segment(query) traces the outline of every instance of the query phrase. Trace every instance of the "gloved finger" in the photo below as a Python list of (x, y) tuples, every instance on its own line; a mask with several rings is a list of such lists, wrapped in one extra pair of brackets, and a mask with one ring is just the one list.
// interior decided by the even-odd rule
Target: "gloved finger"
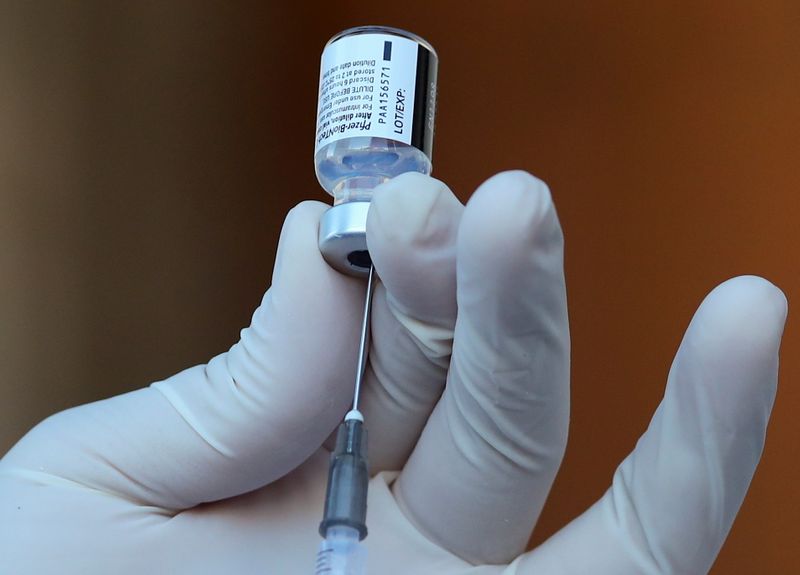
[(395, 486), (395, 494), (410, 518), (424, 534), (459, 556), (473, 563), (505, 563), (523, 550), (558, 469), (565, 448), (568, 423), (569, 339), (563, 264), (563, 236), (547, 185), (526, 173), (517, 171), (499, 174), (482, 185), (468, 203), (459, 228), (457, 263), (458, 316), (448, 382), (444, 393)]
[(46, 473), (146, 504), (171, 509), (182, 509), (249, 491), (283, 476), (314, 452), (338, 422), (351, 399), (360, 311), (363, 304), (364, 282), (338, 274), (325, 263), (318, 250), (318, 220), (327, 206), (318, 202), (305, 202), (290, 211), (282, 231), (272, 285), (238, 343), (206, 364), (191, 368), (151, 387), (58, 414), (39, 425), (10, 452), (2, 464), (15, 468), (46, 469)]
[(375, 189), (368, 217), (367, 236), (370, 253), (380, 280), (373, 300), (371, 350), (360, 406), (365, 415), (369, 434), (371, 472), (402, 468), (443, 389), (449, 364), (456, 313), (456, 239), (463, 206), (443, 182), (415, 173), (406, 173)]
[(766, 428), (776, 392), (779, 348), (787, 310), (784, 294), (766, 280), (750, 276), (731, 279), (712, 291), (693, 318), (670, 370), (665, 395), (648, 428), (633, 451), (616, 470), (611, 488), (595, 505), (531, 553), (521, 558), (509, 573), (534, 575), (539, 573), (616, 575), (631, 573), (707, 573), (716, 558), (742, 502), (763, 450)]

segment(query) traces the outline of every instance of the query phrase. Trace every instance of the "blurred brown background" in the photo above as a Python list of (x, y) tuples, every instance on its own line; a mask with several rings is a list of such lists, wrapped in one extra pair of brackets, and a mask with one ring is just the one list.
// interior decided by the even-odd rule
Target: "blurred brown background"
[(435, 171), (464, 201), (483, 179), (504, 168), (525, 168), (546, 180), (552, 188), (567, 238), (567, 271), (573, 341), (573, 413), (569, 452), (534, 540), (539, 542), (603, 493), (618, 462), (631, 450), (659, 401), (670, 361), (696, 305), (715, 284), (739, 273), (761, 274), (785, 289), (791, 305), (783, 348), (780, 387), (763, 461), (714, 573), (800, 573), (800, 475), (797, 412), (800, 407), (800, 337), (793, 316), (800, 299), (796, 262), (800, 240), (800, 146), (800, 2), (596, 3), (567, 8), (524, 2), (282, 3), (162, 2), (25, 2), (0, 4), (0, 454), (34, 424), (56, 410), (142, 386), (226, 349), (237, 337), (268, 284), (279, 228), (288, 208), (305, 198), (326, 199), (316, 182), (311, 161), (319, 53), (328, 36), (353, 24), (382, 23), (411, 29), (432, 41), (441, 58)]

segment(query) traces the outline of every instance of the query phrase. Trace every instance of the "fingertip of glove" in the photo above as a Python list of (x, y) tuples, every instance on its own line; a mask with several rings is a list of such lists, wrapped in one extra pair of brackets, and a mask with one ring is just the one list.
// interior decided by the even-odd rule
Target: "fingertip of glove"
[(513, 170), (500, 173), (490, 178), (479, 187), (468, 202), (459, 233), (459, 254), (470, 254), (484, 262), (512, 263), (527, 257), (532, 248), (563, 245), (563, 237), (548, 185), (524, 170)]
[[(327, 204), (313, 200), (306, 200), (293, 207), (287, 214), (281, 231), (272, 279), (273, 287), (280, 285), (284, 275), (301, 277), (291, 279), (290, 283), (296, 283), (295, 280), (304, 282), (321, 281), (323, 277), (328, 277), (327, 283), (336, 280), (347, 283), (358, 283), (355, 279), (336, 272), (326, 263), (319, 250), (318, 236), (320, 219), (325, 211), (331, 207)], [(291, 270), (298, 270), (299, 274), (287, 273)]]
[(289, 210), (285, 219), (283, 227), (283, 230), (292, 229), (296, 226), (310, 225), (311, 226), (317, 226), (322, 215), (330, 206), (322, 202), (314, 200), (305, 200), (296, 205)]
[(732, 278), (722, 283), (713, 290), (707, 299), (712, 302), (718, 301), (725, 305), (728, 311), (728, 304), (734, 304), (729, 307), (737, 307), (741, 312), (745, 313), (750, 310), (755, 311), (770, 322), (783, 325), (786, 319), (788, 311), (788, 301), (783, 291), (774, 284), (762, 277), (753, 275), (744, 275)]
[(399, 176), (375, 189), (367, 221), (367, 244), (376, 270), (391, 297), (406, 313), (420, 317), (444, 319), (449, 323), (455, 315), (456, 242), (463, 206), (444, 183), (418, 173), (407, 173)]
[(713, 325), (715, 329), (703, 329), (702, 332), (722, 343), (722, 349), (735, 352), (737, 349), (749, 355), (760, 350), (771, 354), (779, 346), (788, 312), (788, 303), (785, 295), (777, 286), (762, 277), (747, 275), (735, 277), (724, 282), (710, 292), (701, 305), (700, 311), (693, 323), (699, 323), (700, 326)]
[(390, 248), (394, 251), (407, 253), (408, 248), (424, 248), (432, 245), (437, 246), (445, 240), (450, 231), (457, 229), (458, 221), (463, 207), (447, 186), (443, 182), (419, 173), (409, 172), (400, 175), (377, 187), (374, 191), (367, 224), (367, 234), (370, 250)]

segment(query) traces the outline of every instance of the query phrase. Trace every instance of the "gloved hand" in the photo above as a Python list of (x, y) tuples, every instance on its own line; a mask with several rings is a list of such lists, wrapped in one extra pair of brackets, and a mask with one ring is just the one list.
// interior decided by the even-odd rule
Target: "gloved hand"
[[(689, 326), (669, 375), (664, 399), (634, 451), (621, 463), (605, 496), (536, 550), (523, 552), (562, 459), (568, 428), (569, 343), (561, 231), (547, 186), (522, 171), (496, 175), (477, 190), (465, 209), (441, 182), (407, 173), (376, 189), (368, 223), (368, 244), (381, 282), (374, 297), (371, 352), (362, 406), (370, 436), (371, 481), (368, 516), (368, 574), (513, 574), (546, 575), (700, 574), (709, 570), (738, 511), (762, 451), (765, 430), (776, 390), (779, 347), (787, 305), (781, 291), (763, 279), (743, 276), (724, 283), (706, 298)], [(317, 225), (326, 205), (307, 201), (290, 212), (282, 232), (272, 285), (239, 342), (226, 353), (147, 388), (57, 414), (34, 428), (0, 463), (0, 573), (17, 575), (312, 574), (328, 464), (324, 442), (345, 414), (351, 400), (364, 283), (329, 269), (317, 249)]]

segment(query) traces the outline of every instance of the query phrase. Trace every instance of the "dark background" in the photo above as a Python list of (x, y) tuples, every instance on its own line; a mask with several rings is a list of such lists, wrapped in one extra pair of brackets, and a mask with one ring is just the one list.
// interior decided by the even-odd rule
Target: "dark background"
[(798, 299), (800, 78), (800, 2), (562, 3), (557, 6), (529, 2), (273, 3), (173, 2), (0, 2), (0, 454), (41, 418), (59, 409), (139, 387), (210, 357), (233, 344), (268, 285), (280, 224), (290, 207), (305, 198), (327, 199), (315, 180), (312, 159), (319, 52), (329, 36), (343, 28), (372, 22), (407, 28), (430, 40), (440, 54), (439, 109), (434, 170), (465, 201), (480, 182), (498, 170), (523, 167), (550, 183), (567, 237), (567, 272), (573, 342), (573, 410), (569, 452), (533, 541), (540, 541), (602, 495), (618, 462), (632, 449), (660, 399), (669, 365), (694, 308), (715, 284), (736, 274), (763, 274), (785, 290), (791, 306), (782, 355), (781, 382), (763, 461), (714, 573), (800, 573), (798, 426), (798, 335), (793, 315)]

